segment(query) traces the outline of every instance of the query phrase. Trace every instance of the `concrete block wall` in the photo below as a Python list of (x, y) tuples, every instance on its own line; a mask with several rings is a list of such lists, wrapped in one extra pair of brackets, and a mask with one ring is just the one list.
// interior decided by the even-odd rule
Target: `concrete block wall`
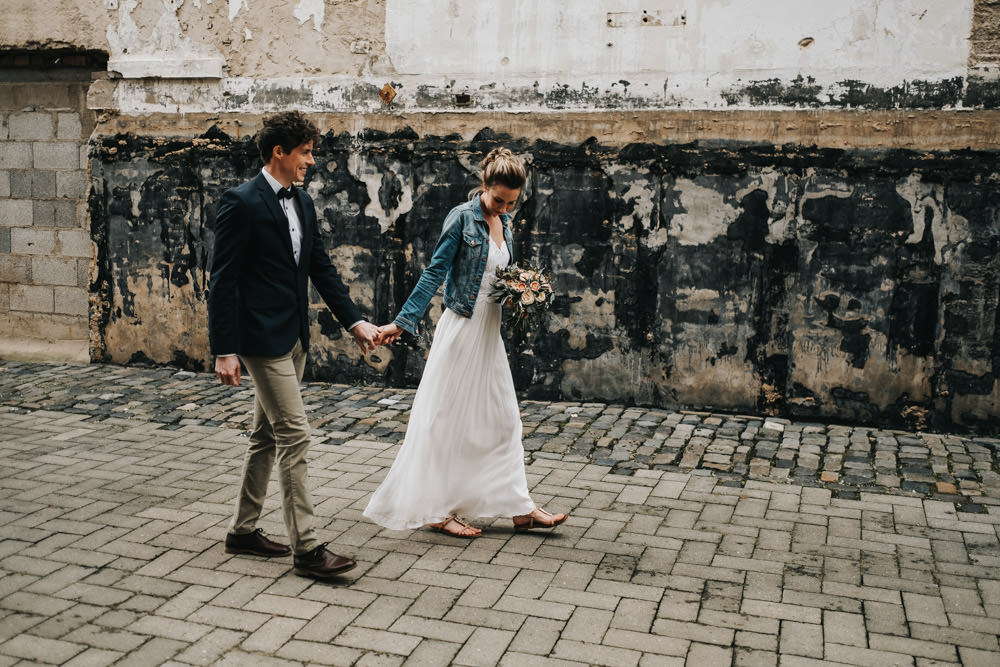
[(86, 108), (86, 92), (91, 80), (89, 70), (62, 69), (56, 72), (11, 67), (0, 81), (0, 355), (11, 359), (20, 357), (89, 360), (89, 279), (94, 247), (90, 240), (87, 204), (90, 177), (85, 147), (95, 124), (95, 113)]

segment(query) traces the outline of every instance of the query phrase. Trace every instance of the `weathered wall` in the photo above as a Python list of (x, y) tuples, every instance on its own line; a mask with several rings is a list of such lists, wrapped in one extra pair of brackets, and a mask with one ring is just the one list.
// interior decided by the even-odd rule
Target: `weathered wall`
[(89, 358), (89, 274), (93, 257), (86, 200), (89, 189), (87, 142), (95, 123), (95, 114), (86, 108), (85, 99), (93, 65), (86, 56), (69, 56), (55, 70), (51, 58), (0, 55), (0, 353), (7, 357), (27, 356), (84, 360)]
[[(204, 300), (217, 195), (255, 172), (259, 164), (249, 142), (266, 112), (293, 107), (312, 112), (326, 136), (308, 185), (323, 213), (328, 246), (366, 312), (379, 321), (394, 315), (428, 256), (444, 214), (471, 186), (474, 162), (496, 134), (532, 161), (532, 178), (519, 216), (518, 241), (522, 253), (552, 266), (564, 290), (548, 332), (529, 345), (512, 340), (517, 384), (531, 394), (733, 409), (762, 409), (828, 417), (988, 428), (1000, 415), (997, 379), (997, 155), (1000, 150), (1000, 2), (993, 0), (870, 2), (618, 0), (499, 0), (489, 6), (445, 0), (59, 0), (48, 5), (11, 0), (0, 18), (0, 52), (63, 49), (107, 53), (107, 76), (89, 85), (87, 104), (100, 118), (91, 140), (90, 234), (97, 252), (90, 266), (92, 356), (113, 361), (137, 359), (207, 368)], [(424, 362), (420, 345), (386, 350), (364, 363), (322, 307), (315, 307), (314, 376), (413, 384)], [(387, 83), (398, 93), (390, 106), (377, 95)]]
[[(515, 224), (518, 254), (552, 268), (560, 292), (547, 330), (529, 341), (511, 340), (516, 382), (530, 396), (633, 401), (658, 405), (782, 411), (801, 416), (989, 427), (999, 412), (1000, 179), (995, 151), (850, 150), (752, 144), (741, 142), (600, 144), (527, 141), (483, 128), (472, 139), (412, 132), (326, 133), (306, 187), (317, 202), (328, 247), (367, 316), (381, 323), (394, 315), (429, 258), (445, 213), (474, 185), (474, 163), (499, 140), (531, 161), (531, 177)], [(221, 190), (252, 176), (258, 165), (248, 139), (236, 140), (216, 129), (193, 141), (117, 135), (102, 140), (95, 154), (95, 232), (109, 269), (98, 284), (107, 305), (100, 356), (118, 362), (137, 357), (207, 368), (204, 301), (216, 201)], [(414, 384), (420, 376), (426, 340), (381, 351), (366, 365), (324, 309), (316, 304), (311, 374), (330, 380)]]

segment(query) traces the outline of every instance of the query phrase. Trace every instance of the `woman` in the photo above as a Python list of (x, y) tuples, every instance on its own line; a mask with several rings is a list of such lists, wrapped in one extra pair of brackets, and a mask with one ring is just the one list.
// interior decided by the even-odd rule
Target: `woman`
[(397, 530), (425, 526), (465, 539), (478, 537), (482, 531), (461, 518), (511, 516), (516, 529), (551, 528), (566, 520), (566, 514), (551, 514), (535, 506), (529, 495), (524, 471), (521, 421), (511, 373), (500, 333), (501, 307), (488, 297), (497, 268), (510, 264), (512, 252), (510, 216), (527, 178), (523, 162), (505, 148), (496, 148), (482, 162), (482, 183), (469, 201), (454, 208), (447, 217), (432, 258), (394, 322), (380, 328), (379, 344), (392, 343), (405, 331), (414, 333), (440, 283), (445, 282), (444, 311), (438, 322), (428, 359), (415, 397), (404, 442), (384, 482), (377, 489), (363, 514), (384, 527)]

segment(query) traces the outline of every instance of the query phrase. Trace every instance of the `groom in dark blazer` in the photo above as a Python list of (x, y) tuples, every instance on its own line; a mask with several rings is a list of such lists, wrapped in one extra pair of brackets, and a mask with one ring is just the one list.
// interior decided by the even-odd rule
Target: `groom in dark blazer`
[[(265, 166), (253, 180), (225, 192), (218, 206), (208, 304), (211, 351), (216, 356), (215, 372), (223, 384), (239, 385), (242, 359), (255, 384), (254, 424), (244, 464), (241, 487), (225, 543), (227, 553), (247, 553), (266, 557), (285, 556), (294, 551), (294, 570), (297, 574), (323, 578), (337, 575), (357, 565), (351, 559), (331, 553), (317, 537), (308, 485), (306, 456), (310, 445), (310, 434), (300, 390), (309, 339), (309, 281), (364, 353), (374, 348), (378, 329), (361, 316), (328, 256), (319, 231), (314, 205), (309, 195), (292, 184), (304, 180), (308, 168), (314, 164), (312, 150), (320, 135), (315, 125), (296, 110), (266, 118), (256, 140)], [(268, 539), (257, 526), (273, 464), (277, 463), (284, 518), (292, 548)]]

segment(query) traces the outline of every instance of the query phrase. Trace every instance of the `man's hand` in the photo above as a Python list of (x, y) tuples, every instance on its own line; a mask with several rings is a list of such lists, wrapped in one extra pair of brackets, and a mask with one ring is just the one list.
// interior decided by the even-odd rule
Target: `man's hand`
[(391, 343), (399, 338), (403, 331), (399, 326), (394, 323), (389, 323), (378, 328), (378, 333), (377, 344), (382, 345)]
[(379, 329), (374, 325), (366, 321), (362, 321), (350, 330), (356, 343), (365, 355), (369, 352), (375, 350), (378, 344), (377, 340)]
[(215, 371), (216, 375), (223, 384), (233, 386), (239, 386), (241, 378), (241, 366), (238, 356), (234, 355), (217, 357), (215, 363)]

